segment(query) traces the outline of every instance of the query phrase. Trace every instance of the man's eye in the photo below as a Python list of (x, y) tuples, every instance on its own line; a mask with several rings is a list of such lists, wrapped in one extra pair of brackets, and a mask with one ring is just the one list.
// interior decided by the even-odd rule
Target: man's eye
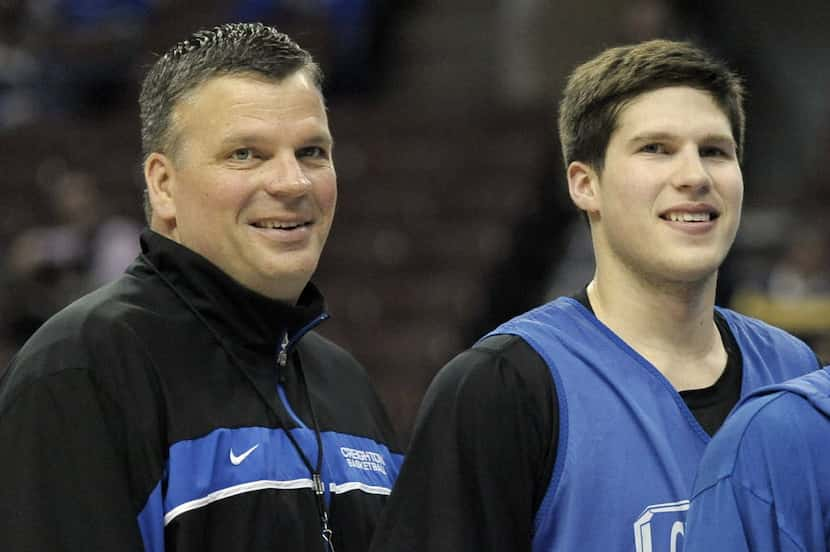
[(231, 155), (232, 159), (239, 161), (246, 161), (252, 159), (254, 155), (253, 151), (249, 148), (239, 148), (241, 149), (234, 150)]
[(323, 148), (315, 146), (308, 147), (302, 148), (298, 151), (298, 157), (323, 158), (327, 158), (327, 152)]
[(701, 157), (731, 157), (723, 148), (712, 146), (706, 147), (701, 147), (700, 152)]
[(647, 153), (660, 154), (667, 153), (667, 149), (663, 144), (657, 143), (650, 143), (652, 144), (647, 144), (642, 147), (640, 151)]

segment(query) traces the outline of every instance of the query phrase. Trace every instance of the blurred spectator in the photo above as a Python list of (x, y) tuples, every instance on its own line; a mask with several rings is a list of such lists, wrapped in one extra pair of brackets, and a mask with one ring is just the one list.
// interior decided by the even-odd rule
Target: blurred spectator
[(17, 126), (33, 118), (36, 111), (35, 85), (39, 72), (39, 66), (26, 41), (26, 36), (23, 31), (26, 12), (25, 0), (6, 0), (0, 3), (0, 129)]
[(562, 79), (568, 74), (577, 61), (611, 44), (639, 42), (655, 38), (669, 38), (680, 39), (695, 34), (695, 30), (676, 12), (673, 0), (560, 0), (556, 3), (545, 0), (498, 0), (498, 29), (504, 40), (498, 41), (496, 52), (501, 77), (497, 83), (506, 103), (515, 110), (517, 106), (550, 107), (552, 97), (555, 101), (564, 83)]
[(43, 100), (49, 101), (47, 109), (58, 111), (82, 111), (86, 113), (95, 113), (124, 101), (128, 96), (129, 86), (133, 80), (131, 70), (134, 66), (154, 2), (150, 0), (41, 0), (42, 8), (38, 14), (43, 35), (41, 58), (45, 71)]
[[(729, 306), (733, 309), (781, 327), (806, 341), (825, 363), (830, 359), (830, 236), (824, 226), (808, 228), (798, 222), (793, 229), (782, 236), (784, 241), (783, 248), (778, 256), (767, 253), (755, 269), (741, 271), (743, 278), (737, 282), (735, 293)], [(805, 220), (821, 220), (816, 216), (808, 216)]]
[(393, 48), (396, 17), (409, 2), (389, 0), (237, 0), (229, 18), (235, 21), (265, 21), (291, 33), (292, 26), (297, 26), (296, 34), (304, 36), (304, 43), (310, 43), (316, 57), (324, 67), (326, 75), (326, 96), (340, 95), (349, 96), (377, 93), (384, 84), (388, 61)]
[[(830, 297), (830, 265), (828, 236), (822, 229), (800, 228), (798, 238), (790, 241), (782, 258), (772, 267), (768, 282), (768, 293), (771, 299), (798, 299), (824, 297)], [(807, 220), (818, 220), (809, 216)]]
[(156, 4), (154, 0), (7, 0), (0, 3), (0, 120), (0, 126), (13, 126), (37, 116), (39, 112), (54, 113), (81, 112), (86, 115), (100, 113), (124, 100), (133, 81), (132, 70), (151, 14)]
[(20, 232), (6, 250), (5, 269), (6, 289), (4, 322), (11, 343), (20, 344), (51, 315), (84, 293), (109, 281), (122, 272), (137, 254), (137, 237), (140, 230), (139, 224), (127, 218), (110, 213), (93, 175), (84, 171), (67, 169), (61, 165), (49, 168), (46, 162), (47, 168), (40, 173), (44, 184), (49, 186), (46, 195), (50, 201), (48, 217), (54, 224), (33, 226)]

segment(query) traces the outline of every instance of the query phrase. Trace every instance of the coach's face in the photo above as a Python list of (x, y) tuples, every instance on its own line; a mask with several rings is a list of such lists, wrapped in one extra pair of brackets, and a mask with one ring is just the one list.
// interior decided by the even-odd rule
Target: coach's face
[(144, 167), (154, 213), (154, 229), (207, 258), (241, 284), (268, 297), (294, 303), (314, 272), (333, 221), (337, 193), (330, 132), (322, 96), (307, 74), (301, 71), (277, 82), (249, 74), (222, 76), (208, 80), (180, 101), (173, 112), (173, 130), (178, 137), (175, 155), (171, 157), (158, 153), (149, 156)]

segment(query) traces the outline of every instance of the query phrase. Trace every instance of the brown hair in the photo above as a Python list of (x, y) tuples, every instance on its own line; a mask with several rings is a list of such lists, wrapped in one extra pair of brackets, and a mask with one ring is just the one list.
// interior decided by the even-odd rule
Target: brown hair
[(653, 40), (647, 42), (607, 49), (572, 72), (565, 88), (559, 111), (559, 131), (565, 166), (576, 160), (590, 164), (598, 173), (602, 171), (607, 145), (616, 126), (619, 113), (629, 102), (642, 93), (669, 86), (684, 85), (708, 92), (728, 117), (737, 148), (738, 160), (742, 160), (745, 128), (745, 115), (743, 107), (744, 89), (740, 78), (724, 64), (690, 43), (664, 40)]

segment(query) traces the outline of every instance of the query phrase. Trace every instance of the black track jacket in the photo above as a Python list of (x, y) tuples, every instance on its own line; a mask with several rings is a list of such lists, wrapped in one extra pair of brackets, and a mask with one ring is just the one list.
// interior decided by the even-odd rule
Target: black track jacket
[[(310, 475), (317, 462), (316, 419), (323, 445), (322, 483), (337, 552), (364, 551), (402, 461), (389, 422), (361, 366), (348, 353), (310, 330), (326, 317), (322, 297), (310, 283), (296, 307), (271, 301), (241, 286), (196, 253), (149, 230), (141, 238), (142, 253), (119, 280), (80, 299), (49, 320), (16, 355), (0, 383), (0, 551), (190, 551), (195, 552), (322, 551), (321, 518)], [(308, 461), (304, 461), (286, 432), (290, 433)]]

